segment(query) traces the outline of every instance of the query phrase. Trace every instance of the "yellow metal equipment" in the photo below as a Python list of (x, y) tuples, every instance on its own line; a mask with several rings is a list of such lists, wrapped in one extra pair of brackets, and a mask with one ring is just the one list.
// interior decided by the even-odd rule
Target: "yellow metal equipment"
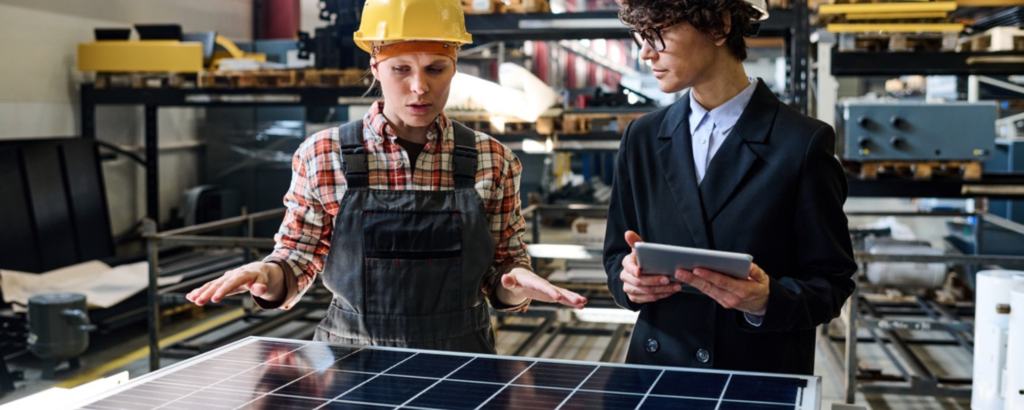
[(922, 19), (943, 19), (948, 16), (948, 12), (942, 11), (935, 12), (914, 12), (892, 13), (853, 13), (847, 14), (845, 18), (849, 21), (862, 20), (899, 20)]
[(185, 73), (197, 73), (203, 70), (203, 48), (201, 43), (185, 42), (170, 40), (147, 40), (143, 41), (100, 41), (78, 44), (78, 70), (85, 71), (115, 73), (138, 72)]
[(958, 2), (950, 1), (942, 2), (911, 2), (889, 3), (868, 3), (846, 4), (823, 4), (819, 6), (818, 13), (823, 15), (826, 14), (850, 14), (873, 13), (893, 13), (951, 11), (956, 10)]
[(210, 66), (210, 70), (217, 71), (221, 69), (221, 59), (249, 60), (262, 63), (266, 62), (266, 54), (262, 53), (247, 53), (242, 50), (229, 39), (218, 34), (215, 38), (215, 43), (225, 50), (214, 50)]
[(964, 25), (957, 23), (931, 23), (909, 24), (888, 23), (882, 24), (840, 24), (828, 24), (826, 28), (828, 32), (837, 33), (930, 33), (959, 32), (964, 29)]

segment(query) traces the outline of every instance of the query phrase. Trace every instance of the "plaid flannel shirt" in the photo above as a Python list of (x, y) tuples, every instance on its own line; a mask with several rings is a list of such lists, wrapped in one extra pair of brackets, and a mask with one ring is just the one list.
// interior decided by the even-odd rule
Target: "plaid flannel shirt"
[[(285, 285), (288, 291), (285, 300), (275, 303), (253, 298), (261, 307), (290, 309), (312, 285), (317, 275), (323, 270), (330, 247), (334, 227), (333, 220), (348, 186), (341, 168), (340, 142), (337, 127), (313, 135), (300, 146), (293, 159), (293, 179), (284, 199), (287, 211), (275, 240), (275, 250), (264, 261), (278, 264), (285, 271)], [(522, 167), (520, 162), (509, 149), (486, 134), (476, 132), (478, 162), (475, 187), (483, 202), (491, 233), (495, 241), (493, 269), (488, 272), (481, 291), (487, 294), (492, 306), (502, 311), (525, 311), (530, 300), (515, 306), (504, 305), (494, 294), (502, 276), (516, 266), (530, 269), (530, 261), (522, 235), (525, 229), (519, 194), (519, 185)], [(383, 116), (383, 101), (377, 101), (363, 119), (364, 144), (368, 158), (368, 183), (370, 189), (443, 191), (455, 188), (451, 158), (455, 148), (454, 133), (451, 121), (442, 113), (429, 128), (426, 146), (415, 164), (409, 164), (408, 154), (396, 141), (397, 136)]]

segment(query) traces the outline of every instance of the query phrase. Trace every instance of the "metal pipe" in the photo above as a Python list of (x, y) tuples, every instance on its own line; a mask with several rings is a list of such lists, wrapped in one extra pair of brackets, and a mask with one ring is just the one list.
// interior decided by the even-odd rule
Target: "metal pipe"
[(1006, 229), (1015, 233), (1019, 234), (1024, 235), (1024, 225), (998, 216), (986, 213), (984, 215), (985, 221), (1001, 228)]
[[(160, 356), (159, 345), (160, 319), (159, 315), (160, 307), (160, 301), (158, 289), (159, 265), (159, 255), (160, 239), (155, 237), (150, 236), (147, 240), (148, 282), (148, 303), (149, 307), (148, 324), (149, 348), (149, 365), (150, 371), (158, 370), (160, 366), (159, 360)], [(155, 234), (157, 230), (156, 222), (151, 219), (147, 218), (143, 222), (143, 228), (144, 234)]]
[(1020, 256), (988, 255), (923, 255), (901, 254), (873, 254), (863, 251), (855, 251), (855, 259), (861, 263), (884, 262), (907, 262), (930, 263), (951, 263), (974, 264), (1024, 264), (1024, 257)]
[[(541, 346), (538, 351), (537, 357), (543, 357), (543, 353), (547, 350), (560, 333), (567, 328), (568, 324), (564, 322), (560, 322), (553, 330), (545, 341)], [(562, 344), (564, 344), (567, 338), (563, 338)]]
[[(936, 321), (944, 319), (958, 323), (963, 323), (944, 309), (932, 309), (938, 306), (934, 301), (925, 301), (919, 295), (914, 302), (930, 317)], [(956, 340), (958, 344), (968, 352), (968, 354), (973, 355), (973, 344), (968, 342), (961, 333), (973, 331), (973, 325), (964, 323), (968, 329), (958, 331), (950, 329), (946, 331)]]
[(183, 289), (189, 289), (199, 284), (215, 279), (224, 273), (220, 271), (217, 271), (204, 275), (163, 288), (160, 292), (162, 294), (171, 294)]
[(917, 395), (944, 397), (964, 398), (969, 399), (973, 391), (969, 388), (954, 388), (934, 386), (923, 386), (917, 385), (909, 387), (902, 386), (898, 384), (891, 384), (887, 385), (878, 383), (866, 385), (861, 387), (861, 391), (867, 394), (886, 394), (905, 395), (909, 393)]
[(858, 359), (856, 351), (857, 341), (856, 322), (859, 315), (859, 309), (858, 305), (859, 295), (859, 286), (855, 286), (854, 291), (846, 303), (847, 309), (847, 320), (845, 332), (846, 339), (845, 350), (845, 362), (846, 366), (845, 385), (845, 402), (852, 405), (855, 401), (856, 385), (856, 376), (858, 365)]
[(270, 238), (223, 237), (207, 236), (180, 235), (178, 236), (159, 238), (166, 245), (212, 246), (235, 247), (249, 247), (261, 249), (269, 249), (274, 247), (275, 243), (274, 239)]
[(616, 328), (610, 340), (602, 354), (599, 360), (601, 362), (610, 362), (612, 358), (618, 350), (620, 342), (627, 330), (632, 325), (623, 324), (619, 324)]
[(858, 211), (844, 212), (848, 216), (886, 216), (909, 217), (952, 217), (963, 216), (963, 217), (976, 215), (976, 213), (947, 210), (940, 210), (938, 211), (931, 211), (925, 212), (921, 211), (901, 212), (869, 211)]
[[(891, 341), (890, 345), (902, 356), (915, 374), (911, 375), (909, 380), (912, 386), (915, 385), (915, 378), (920, 379), (919, 375), (923, 375), (925, 380), (935, 384), (935, 378), (931, 371), (929, 370), (901, 339), (899, 335), (893, 330), (881, 330)], [(899, 362), (889, 353), (889, 349), (884, 348), (886, 345), (880, 343), (887, 355), (893, 360), (894, 364), (906, 374)], [(878, 318), (869, 300), (864, 307), (872, 317)], [(874, 329), (869, 329), (870, 333), (874, 334)]]
[(246, 222), (250, 220), (255, 221), (266, 219), (284, 214), (286, 208), (280, 208), (269, 210), (241, 216), (229, 218), (197, 225), (156, 233), (153, 234), (160, 238), (164, 238), (186, 234), (195, 234), (218, 230), (225, 228), (232, 227)]
[(543, 322), (531, 333), (527, 340), (522, 343), (512, 354), (512, 356), (522, 356), (534, 344), (539, 340), (540, 336), (544, 334), (556, 322), (556, 318), (552, 316), (544, 318)]

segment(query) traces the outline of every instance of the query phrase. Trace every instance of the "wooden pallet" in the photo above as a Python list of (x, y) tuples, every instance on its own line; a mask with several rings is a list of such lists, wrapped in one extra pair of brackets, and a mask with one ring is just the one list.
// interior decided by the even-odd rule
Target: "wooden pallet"
[(939, 175), (973, 181), (980, 180), (982, 173), (981, 162), (975, 161), (876, 161), (878, 162), (844, 163), (845, 167), (858, 174), (861, 179), (877, 179), (879, 174), (891, 174), (909, 176), (916, 180), (930, 180), (934, 176)]
[(532, 13), (551, 12), (551, 8), (547, 0), (502, 0), (502, 13)]
[(117, 88), (134, 88), (138, 89), (151, 88), (192, 88), (196, 87), (197, 77), (195, 74), (171, 73), (97, 73), (94, 82), (94, 87), (98, 89)]
[(311, 87), (328, 87), (351, 86), (369, 86), (372, 82), (372, 75), (369, 71), (364, 69), (350, 68), (351, 69), (311, 70), (303, 70), (303, 85)]
[(985, 32), (960, 39), (956, 52), (985, 52), (1008, 51), (1017, 51), (1024, 50), (1024, 30), (1016, 27), (995, 27)]
[(630, 122), (646, 114), (644, 113), (615, 114), (609, 113), (566, 113), (561, 116), (560, 123), (558, 122), (551, 124), (550, 128), (566, 134), (580, 134), (602, 129), (614, 122), (616, 125), (617, 132), (622, 133)]
[(534, 132), (542, 134), (548, 134), (551, 132), (543, 133), (538, 130), (536, 122), (527, 121), (516, 117), (495, 115), (486, 112), (468, 111), (447, 111), (448, 118), (459, 122), (474, 130), (492, 134), (504, 134)]
[(840, 52), (857, 51), (884, 51), (899, 52), (922, 51), (954, 51), (957, 47), (960, 32), (955, 31), (940, 33), (840, 33), (839, 38), (839, 48)]
[(273, 88), (296, 87), (335, 87), (364, 85), (368, 86), (372, 80), (365, 69), (350, 69), (338, 70), (334, 69), (322, 70), (307, 69), (309, 70), (266, 70), (244, 71), (217, 71), (200, 73), (199, 85), (203, 88)]
[(551, 12), (550, 6), (547, 0), (462, 0), (462, 6), (465, 14), (484, 14), (507, 13), (528, 13)]
[(273, 88), (294, 87), (299, 84), (299, 76), (297, 71), (289, 70), (258, 70), (254, 71), (208, 71), (199, 74), (199, 88)]

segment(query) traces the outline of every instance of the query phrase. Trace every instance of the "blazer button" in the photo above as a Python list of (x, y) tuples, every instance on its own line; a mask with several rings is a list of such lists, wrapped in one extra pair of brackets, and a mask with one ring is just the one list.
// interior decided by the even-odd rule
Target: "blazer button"
[(701, 362), (703, 363), (707, 363), (710, 359), (710, 353), (705, 349), (699, 349), (696, 354), (696, 358)]
[(646, 344), (646, 350), (650, 353), (654, 353), (658, 351), (660, 346), (659, 347), (659, 342), (653, 339), (648, 339), (647, 343)]

